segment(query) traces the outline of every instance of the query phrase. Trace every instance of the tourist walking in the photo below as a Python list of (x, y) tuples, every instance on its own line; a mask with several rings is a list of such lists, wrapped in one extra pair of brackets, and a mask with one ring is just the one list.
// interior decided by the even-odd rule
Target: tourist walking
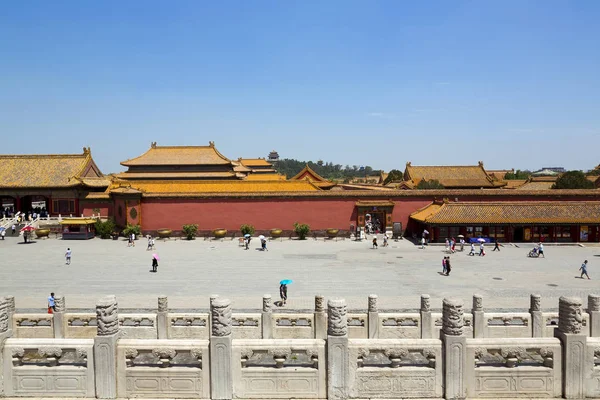
[(468, 255), (470, 256), (474, 256), (475, 254), (475, 248), (474, 243), (471, 243), (470, 246), (470, 253)]
[(378, 237), (374, 237), (372, 241), (372, 248), (376, 249), (377, 247), (378, 249), (377, 238)]
[(493, 251), (500, 251), (499, 246), (498, 240), (496, 238), (494, 244), (495, 242), (495, 245)]
[(1, 229), (3, 230), (0, 232), (1, 239), (4, 240), (5, 240), (5, 229)]
[(264, 239), (261, 239), (261, 245), (262, 251), (268, 251), (267, 247), (267, 243), (266, 239), (262, 238)]
[(456, 242), (455, 238), (452, 238), (451, 241), (451, 253), (455, 253), (455, 248)]
[(252, 237), (249, 237), (245, 238), (245, 250), (248, 250), (249, 249), (249, 245), (251, 238)]
[(150, 250), (152, 250), (153, 246), (153, 240), (151, 235), (148, 235), (148, 238), (147, 251)]
[(484, 243), (485, 242), (481, 242), (480, 245), (479, 257), (480, 256), (485, 256)]
[(287, 300), (287, 286), (285, 283), (281, 283), (283, 284), (280, 284), (279, 293), (280, 291), (281, 305), (283, 306), (286, 304)]
[(447, 271), (447, 266), (446, 262), (447, 258), (448, 257), (444, 256), (442, 262), (442, 272), (445, 276)]
[(53, 314), (53, 313), (55, 310), (55, 296), (54, 292), (51, 292), (49, 297), (48, 298), (48, 314)]
[(450, 243), (448, 238), (446, 238), (445, 243), (445, 251), (448, 252), (449, 252), (450, 248)]
[(450, 257), (448, 256), (446, 260), (446, 276), (450, 276), (449, 275), (451, 271), (451, 266)]
[(585, 260), (583, 264), (582, 264), (580, 268), (581, 272), (581, 274), (580, 278), (584, 279), (583, 278), (584, 274), (586, 276), (588, 280), (591, 279), (588, 274), (587, 271), (587, 266), (588, 260)]
[(543, 243), (541, 242), (540, 241), (538, 249), (539, 255), (544, 257), (545, 259), (544, 250)]
[(388, 237), (386, 232), (383, 237), (383, 247), (387, 247), (388, 245)]
[(66, 265), (70, 265), (71, 263), (71, 256), (72, 252), (70, 248), (67, 248), (65, 255), (66, 263)]
[(158, 260), (156, 255), (153, 255), (152, 260), (152, 272), (157, 272), (158, 264)]
[(130, 235), (132, 247), (135, 247), (135, 235), (136, 234), (132, 233)]
[(464, 238), (460, 238), (460, 251), (462, 252), (464, 250), (464, 246), (465, 242)]
[(421, 240), (421, 249), (424, 249), (425, 247), (426, 240), (424, 236), (423, 236)]
[(16, 225), (14, 224), (12, 224), (12, 234), (14, 237), (16, 230)]

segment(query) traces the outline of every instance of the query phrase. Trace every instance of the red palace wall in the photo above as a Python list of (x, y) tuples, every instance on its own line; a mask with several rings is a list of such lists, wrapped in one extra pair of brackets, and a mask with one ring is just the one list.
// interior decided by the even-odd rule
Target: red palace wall
[[(299, 199), (227, 199), (223, 198), (213, 199), (151, 199), (145, 198), (142, 202), (142, 227), (144, 231), (152, 231), (162, 228), (181, 230), (182, 225), (194, 223), (199, 225), (199, 230), (206, 231), (223, 228), (233, 231), (239, 230), (241, 224), (252, 224), (258, 230), (268, 230), (274, 228), (292, 231), (294, 222), (308, 223), (312, 230), (323, 230), (329, 228), (349, 229), (351, 224), (357, 226), (356, 199), (343, 198)], [(400, 222), (406, 227), (410, 213), (430, 203), (432, 199), (426, 198), (397, 198), (393, 213), (393, 222)]]
[(90, 217), (94, 214), (98, 215), (98, 210), (102, 217), (110, 216), (114, 216), (113, 209), (113, 202), (88, 202), (80, 201), (80, 212), (86, 217)]

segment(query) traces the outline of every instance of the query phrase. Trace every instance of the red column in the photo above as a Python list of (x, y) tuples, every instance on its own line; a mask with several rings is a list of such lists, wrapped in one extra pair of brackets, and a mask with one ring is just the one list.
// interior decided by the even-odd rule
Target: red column
[(17, 211), (21, 211), (21, 200), (20, 196), (16, 196), (16, 205), (15, 214)]

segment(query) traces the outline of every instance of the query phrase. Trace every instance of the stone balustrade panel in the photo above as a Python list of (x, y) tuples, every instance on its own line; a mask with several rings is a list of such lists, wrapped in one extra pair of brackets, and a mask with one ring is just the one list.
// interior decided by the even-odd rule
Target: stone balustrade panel
[(209, 338), (210, 332), (209, 314), (205, 313), (201, 314), (201, 313), (196, 314), (192, 313), (168, 313), (168, 337), (171, 339), (201, 339), (206, 340)]
[(585, 395), (589, 398), (600, 398), (600, 338), (596, 337), (588, 337), (586, 341), (586, 360), (587, 370), (584, 374), (590, 378), (585, 381)]
[(97, 333), (97, 328), (96, 313), (66, 313), (64, 320), (64, 330), (66, 338), (71, 338), (90, 339), (95, 337)]
[(314, 338), (314, 318), (313, 314), (298, 314), (294, 313), (292, 314), (288, 313), (284, 314), (280, 313), (274, 313), (272, 316), (272, 330), (274, 339), (310, 339)]
[[(555, 331), (558, 327), (558, 311), (554, 312), (543, 312), (542, 316), (544, 323), (544, 337), (555, 337)], [(582, 327), (581, 334), (588, 336), (590, 335), (590, 320), (588, 312), (582, 312)]]
[(484, 335), (485, 338), (532, 338), (532, 330), (531, 313), (486, 313), (484, 315), (486, 328)]
[(209, 371), (210, 367), (209, 340), (148, 340), (120, 339), (117, 346), (117, 398), (210, 398), (210, 378)]
[(14, 337), (19, 338), (38, 338), (42, 339), (47, 338), (49, 339), (54, 338), (54, 321), (53, 314), (41, 313), (32, 313), (30, 314), (14, 314), (13, 319)]
[(232, 331), (233, 339), (261, 339), (262, 335), (261, 321), (262, 317), (260, 313), (232, 313)]
[(318, 339), (282, 339), (238, 340), (234, 339), (232, 343), (232, 360), (233, 398), (257, 398), (280, 399), (296, 398), (311, 399), (322, 399), (327, 398), (325, 341)]
[(562, 391), (562, 361), (561, 344), (558, 338), (491, 338), (484, 339), (467, 339), (466, 352), (466, 369), (464, 377), (467, 397), (480, 398), (498, 398), (505, 397), (518, 398), (547, 397), (545, 398), (561, 397)]
[(91, 397), (95, 397), (93, 339), (7, 339), (4, 345), (3, 352), (3, 360), (4, 396), (9, 397)]
[(128, 339), (155, 339), (158, 337), (157, 328), (157, 318), (156, 314), (148, 313), (142, 313), (138, 314), (119, 314), (119, 328)]
[(368, 314), (364, 313), (347, 313), (348, 325), (348, 337), (358, 339), (368, 338)]
[[(464, 336), (471, 338), (473, 337), (473, 314), (465, 312), (464, 314), (464, 324), (463, 331)], [(432, 313), (432, 320), (434, 325), (433, 330), (433, 336), (436, 338), (440, 337), (440, 332), (442, 329), (442, 313)]]
[(421, 321), (419, 313), (379, 313), (379, 339), (390, 339), (394, 338), (413, 339), (419, 339), (421, 336)]
[(348, 371), (349, 377), (349, 394), (351, 398), (439, 398), (443, 396), (443, 374), (442, 341), (437, 339), (349, 339)]

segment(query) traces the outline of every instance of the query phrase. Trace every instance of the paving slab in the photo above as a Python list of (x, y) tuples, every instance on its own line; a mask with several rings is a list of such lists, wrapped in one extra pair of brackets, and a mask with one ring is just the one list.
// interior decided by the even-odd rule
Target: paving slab
[[(556, 310), (559, 296), (567, 295), (586, 298), (589, 293), (600, 293), (600, 247), (545, 246), (546, 258), (528, 258), (527, 254), (534, 245), (507, 246), (495, 253), (488, 245), (486, 257), (468, 256), (468, 251), (451, 255), (452, 271), (450, 276), (441, 275), (441, 260), (446, 254), (442, 246), (432, 246), (422, 249), (405, 240), (391, 241), (389, 246), (372, 249), (370, 241), (292, 240), (270, 241), (266, 252), (260, 251), (260, 241), (252, 240), (250, 251), (239, 247), (238, 240), (208, 241), (201, 239), (192, 241), (178, 240), (156, 241), (156, 251), (147, 251), (146, 239), (137, 240), (135, 247), (128, 248), (125, 240), (65, 241), (51, 238), (24, 245), (21, 238), (7, 236), (5, 241), (0, 241), (0, 295), (15, 295), (17, 309), (45, 311), (46, 298), (51, 291), (66, 296), (68, 309), (93, 309), (97, 299), (108, 294), (116, 294), (122, 309), (155, 309), (158, 295), (169, 295), (169, 308), (207, 310), (210, 294), (231, 298), (236, 310), (260, 310), (262, 294), (270, 294), (277, 300), (280, 279), (291, 279), (288, 305), (281, 310), (312, 310), (315, 295), (346, 298), (350, 309), (366, 310), (368, 294), (378, 294), (380, 308), (394, 310), (413, 310), (419, 307), (421, 293), (431, 294), (433, 308), (440, 308), (443, 297), (461, 297), (469, 307), (473, 293), (483, 294), (485, 308), (494, 310), (517, 309), (526, 310), (529, 306), (529, 294), (536, 293), (542, 294), (542, 307)], [(585, 259), (589, 260), (588, 271), (593, 280), (579, 279), (578, 268)], [(158, 273), (150, 273), (152, 252), (160, 255)], [(72, 249), (72, 265), (65, 265), (64, 254), (68, 246)]]

